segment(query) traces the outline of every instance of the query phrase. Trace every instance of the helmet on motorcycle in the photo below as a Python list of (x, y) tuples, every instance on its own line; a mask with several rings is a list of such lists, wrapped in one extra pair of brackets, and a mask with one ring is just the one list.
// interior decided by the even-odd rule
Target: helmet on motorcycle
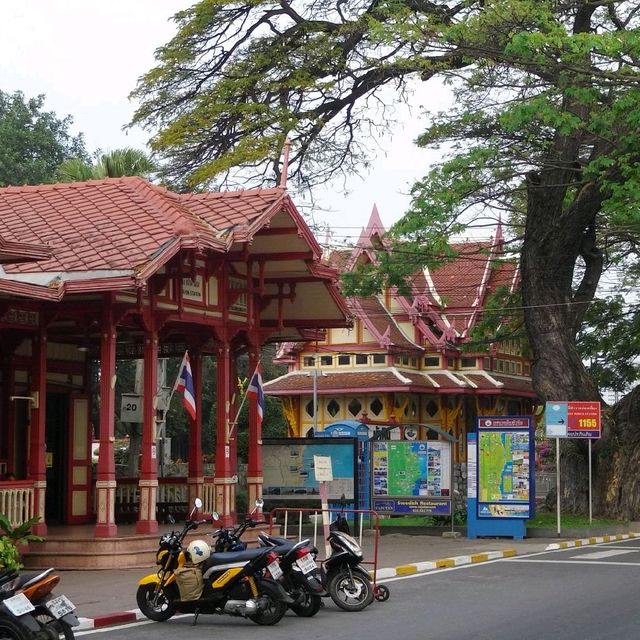
[(199, 564), (207, 560), (210, 555), (210, 548), (207, 542), (203, 540), (197, 539), (190, 542), (187, 548), (187, 551), (193, 564)]

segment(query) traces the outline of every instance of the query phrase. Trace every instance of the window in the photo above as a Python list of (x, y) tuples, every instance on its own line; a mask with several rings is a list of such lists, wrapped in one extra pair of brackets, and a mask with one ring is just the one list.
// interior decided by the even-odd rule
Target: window
[(325, 355), (321, 356), (320, 361), (321, 366), (332, 366), (333, 364), (333, 356), (329, 355)]
[(385, 354), (379, 353), (374, 353), (372, 356), (372, 360), (374, 364), (385, 364), (386, 360), (386, 358)]
[(440, 367), (440, 358), (437, 356), (429, 356), (424, 358), (424, 366), (427, 367)]
[(329, 414), (333, 417), (337, 415), (340, 410), (340, 404), (335, 399), (331, 399), (327, 405), (327, 410)]
[(412, 367), (416, 368), (417, 366), (417, 359), (412, 357), (410, 363)]
[(370, 406), (370, 410), (373, 414), (377, 416), (381, 413), (383, 409), (383, 405), (379, 398), (377, 397), (371, 401)]
[(305, 405), (305, 411), (308, 416), (313, 417), (314, 415), (314, 405), (312, 400)]
[(530, 374), (530, 364), (528, 363), (524, 363), (524, 374), (525, 376), (529, 376)]
[(464, 368), (475, 368), (476, 366), (476, 358), (474, 357), (462, 357), (461, 360), (461, 367)]
[(350, 356), (348, 355), (339, 355), (337, 358), (337, 364), (340, 366), (346, 366), (350, 364)]
[(455, 358), (448, 358), (447, 360), (448, 368), (454, 370), (457, 368), (457, 362)]
[(313, 367), (315, 363), (315, 358), (312, 356), (307, 356), (303, 357), (303, 366), (308, 367)]
[(491, 361), (489, 357), (484, 357), (483, 360), (483, 369), (487, 371), (490, 371), (491, 367)]
[(362, 408), (362, 404), (361, 403), (358, 399), (354, 398), (349, 403), (347, 409), (348, 407), (349, 413), (353, 416), (357, 416), (360, 412)]
[(358, 365), (366, 365), (368, 362), (368, 355), (366, 354), (356, 354), (355, 359), (355, 364)]

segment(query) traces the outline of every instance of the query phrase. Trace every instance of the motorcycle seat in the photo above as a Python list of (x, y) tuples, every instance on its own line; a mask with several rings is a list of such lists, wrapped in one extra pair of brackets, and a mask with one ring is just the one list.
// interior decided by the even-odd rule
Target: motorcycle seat
[(226, 565), (252, 560), (264, 554), (268, 551), (268, 548), (258, 548), (235, 552), (217, 552), (212, 554), (203, 564), (203, 571), (213, 566)]

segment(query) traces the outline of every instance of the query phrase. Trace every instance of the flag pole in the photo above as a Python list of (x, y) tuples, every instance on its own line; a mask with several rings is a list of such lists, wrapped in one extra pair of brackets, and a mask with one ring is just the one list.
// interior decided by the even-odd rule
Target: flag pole
[(228, 435), (228, 439), (230, 439), (237, 424), (240, 413), (243, 407), (247, 397), (248, 393), (248, 387), (250, 383), (253, 378), (258, 372), (261, 362), (260, 360), (259, 360), (253, 373), (251, 377), (248, 379), (247, 389), (244, 393), (240, 405), (237, 410), (234, 421), (230, 423)]

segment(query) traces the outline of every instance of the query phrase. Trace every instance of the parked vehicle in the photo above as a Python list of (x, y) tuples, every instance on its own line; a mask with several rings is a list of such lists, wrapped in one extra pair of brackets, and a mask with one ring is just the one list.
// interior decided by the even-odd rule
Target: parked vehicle
[[(272, 548), (280, 554), (279, 567), (273, 566), (269, 569), (272, 578), (278, 580), (293, 601), (288, 607), (300, 617), (310, 617), (316, 614), (322, 606), (322, 597), (328, 595), (323, 586), (321, 572), (315, 560), (318, 550), (311, 546), (308, 539), (296, 543), (261, 532), (257, 537), (262, 546)], [(246, 530), (265, 523), (263, 519), (259, 521), (252, 518), (255, 509), (248, 517), (234, 528), (226, 528), (220, 529), (212, 534), (215, 539), (214, 548), (215, 552), (243, 550), (247, 547), (246, 542), (241, 539)], [(264, 506), (260, 499), (256, 504), (256, 508)]]
[(186, 534), (202, 524), (213, 522), (213, 518), (194, 520), (195, 512), (202, 507), (201, 499), (196, 499), (193, 510), (181, 531), (163, 535), (160, 539), (156, 562), (160, 567), (158, 572), (149, 575), (140, 580), (136, 597), (138, 605), (145, 616), (156, 621), (167, 620), (176, 613), (195, 613), (197, 622), (198, 614), (226, 614), (246, 617), (259, 625), (273, 625), (281, 620), (292, 600), (278, 582), (264, 575), (266, 568), (278, 568), (278, 553), (269, 547), (229, 552), (212, 552), (209, 544), (203, 540), (192, 541), (185, 550), (183, 544)]
[(348, 522), (343, 514), (338, 514), (335, 520), (330, 524), (330, 533), (328, 539), (331, 549), (331, 555), (323, 562), (324, 584), (330, 596), (337, 606), (347, 611), (360, 611), (367, 607), (374, 600), (374, 590), (369, 574), (360, 565), (363, 559), (363, 552), (356, 539), (351, 536)]
[(53, 573), (55, 569), (51, 568), (45, 571), (38, 573), (33, 572), (20, 574), (17, 587), (23, 595), (27, 597), (34, 607), (32, 615), (41, 627), (41, 636), (47, 640), (57, 640), (61, 638), (65, 640), (73, 640), (74, 636), (72, 627), (79, 625), (79, 621), (74, 612), (76, 607), (65, 595), (53, 596), (52, 591), (60, 581), (60, 576)]
[[(66, 640), (73, 640), (72, 622), (78, 623), (77, 619), (67, 611), (69, 605), (74, 606), (63, 596), (52, 599), (47, 599), (53, 587), (48, 585), (52, 582), (57, 585), (59, 578), (53, 581), (47, 577), (51, 570), (42, 574), (19, 574), (10, 570), (0, 570), (0, 639), (5, 640), (58, 640), (62, 637)], [(38, 590), (17, 590), (27, 583), (34, 587), (39, 586)]]

